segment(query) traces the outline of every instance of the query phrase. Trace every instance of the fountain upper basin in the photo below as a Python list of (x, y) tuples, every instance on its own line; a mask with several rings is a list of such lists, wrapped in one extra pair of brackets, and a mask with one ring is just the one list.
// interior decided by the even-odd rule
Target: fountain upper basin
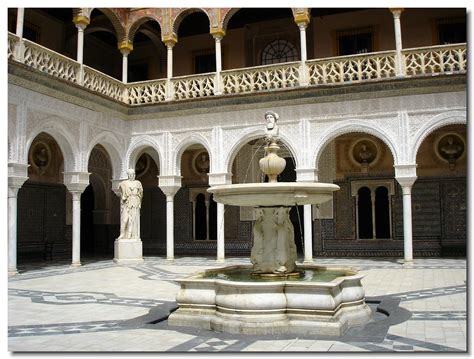
[(275, 183), (260, 183), (240, 184), (224, 185), (214, 186), (208, 189), (208, 192), (213, 193), (215, 201), (226, 205), (263, 207), (268, 206), (288, 206), (314, 204), (322, 203), (333, 199), (333, 192), (341, 189), (336, 184), (304, 182), (277, 182)]

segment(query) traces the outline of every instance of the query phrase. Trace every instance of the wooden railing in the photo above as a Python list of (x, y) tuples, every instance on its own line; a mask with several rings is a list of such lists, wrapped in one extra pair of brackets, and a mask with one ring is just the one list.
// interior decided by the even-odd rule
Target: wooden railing
[[(397, 56), (396, 51), (388, 51), (311, 60), (304, 62), (294, 62), (229, 70), (218, 73), (210, 73), (131, 83), (127, 84), (35, 43), (8, 33), (8, 59), (23, 63), (32, 68), (63, 80), (78, 84), (90, 90), (124, 103), (134, 106), (209, 97), (220, 95), (225, 96), (283, 90), (291, 88), (337, 84), (346, 84), (378, 80), (384, 80), (397, 77), (396, 70)], [(401, 53), (402, 72), (398, 77), (431, 76), (437, 74), (467, 73), (467, 56), (466, 43), (457, 44), (405, 49)]]

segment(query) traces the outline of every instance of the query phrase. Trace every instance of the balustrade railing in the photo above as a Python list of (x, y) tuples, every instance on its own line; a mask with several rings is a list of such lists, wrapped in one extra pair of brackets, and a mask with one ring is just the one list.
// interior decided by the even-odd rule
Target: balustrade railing
[(80, 64), (69, 58), (47, 48), (25, 39), (22, 39), (24, 47), (22, 57), (23, 63), (30, 67), (55, 77), (60, 78), (75, 83), (77, 82), (78, 75), (80, 68)]
[(124, 83), (89, 67), (84, 65), (84, 74), (83, 85), (84, 87), (117, 100), (123, 101)]
[(407, 76), (413, 76), (431, 74), (435, 74), (463, 72), (467, 71), (467, 63), (466, 61), (467, 53), (465, 44), (455, 44), (451, 45), (445, 45), (408, 49), (401, 51), (404, 58), (403, 62), (405, 66), (404, 71)]
[(354, 82), (378, 79), (385, 79), (395, 76), (395, 58), (396, 54), (393, 50), (387, 52), (383, 52), (344, 56), (307, 61), (309, 76), (309, 85), (335, 84), (337, 83)]
[(172, 90), (173, 90), (172, 98), (176, 100), (190, 99), (195, 98), (209, 97), (214, 95), (215, 87), (215, 81), (216, 77), (214, 72), (205, 74), (186, 76), (176, 77), (171, 79)]
[(260, 66), (256, 67), (222, 71), (221, 74), (224, 94), (240, 94), (295, 87), (300, 84), (300, 62), (294, 62), (268, 66)]
[[(21, 62), (30, 67), (48, 74), (80, 85), (93, 91), (130, 105), (152, 104), (167, 101), (201, 98), (219, 95), (245, 94), (307, 86), (316, 86), (328, 84), (339, 84), (396, 78), (396, 51), (390, 51), (326, 58), (307, 61), (303, 64), (299, 62), (284, 63), (223, 71), (219, 74), (213, 73), (176, 77), (169, 80), (163, 79), (131, 83), (127, 84), (35, 43), (18, 37), (14, 34), (8, 32), (8, 59)], [(465, 73), (467, 69), (467, 56), (466, 43), (461, 44), (445, 45), (408, 49), (404, 49), (401, 56), (402, 70), (401, 77), (429, 76), (436, 74)]]
[(136, 105), (152, 103), (157, 103), (162, 102), (166, 100), (166, 90), (167, 80), (155, 80), (151, 81), (136, 82), (128, 84), (127, 87), (128, 104), (132, 105)]
[(14, 58), (15, 54), (14, 54), (16, 46), (19, 41), (19, 37), (11, 33), (8, 33), (8, 59), (10, 59)]

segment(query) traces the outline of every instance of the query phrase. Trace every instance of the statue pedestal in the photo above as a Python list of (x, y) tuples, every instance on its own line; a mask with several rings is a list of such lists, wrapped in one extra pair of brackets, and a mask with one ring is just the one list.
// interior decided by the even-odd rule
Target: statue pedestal
[(122, 265), (128, 265), (141, 264), (144, 262), (142, 254), (143, 252), (142, 245), (142, 241), (139, 239), (116, 239), (114, 243), (114, 263)]

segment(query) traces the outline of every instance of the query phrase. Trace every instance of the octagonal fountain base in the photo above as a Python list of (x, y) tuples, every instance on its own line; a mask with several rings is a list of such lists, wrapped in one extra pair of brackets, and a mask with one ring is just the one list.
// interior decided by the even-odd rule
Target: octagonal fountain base
[(259, 277), (251, 274), (252, 266), (234, 266), (209, 270), (178, 280), (181, 287), (177, 296), (178, 308), (168, 319), (168, 324), (172, 326), (186, 326), (236, 334), (253, 334), (257, 335), (272, 334), (322, 335), (341, 336), (349, 327), (366, 324), (370, 319), (371, 311), (365, 301), (365, 294), (361, 282), (363, 276), (348, 268), (330, 268), (314, 265), (303, 265), (296, 268), (301, 276), (271, 277)]

